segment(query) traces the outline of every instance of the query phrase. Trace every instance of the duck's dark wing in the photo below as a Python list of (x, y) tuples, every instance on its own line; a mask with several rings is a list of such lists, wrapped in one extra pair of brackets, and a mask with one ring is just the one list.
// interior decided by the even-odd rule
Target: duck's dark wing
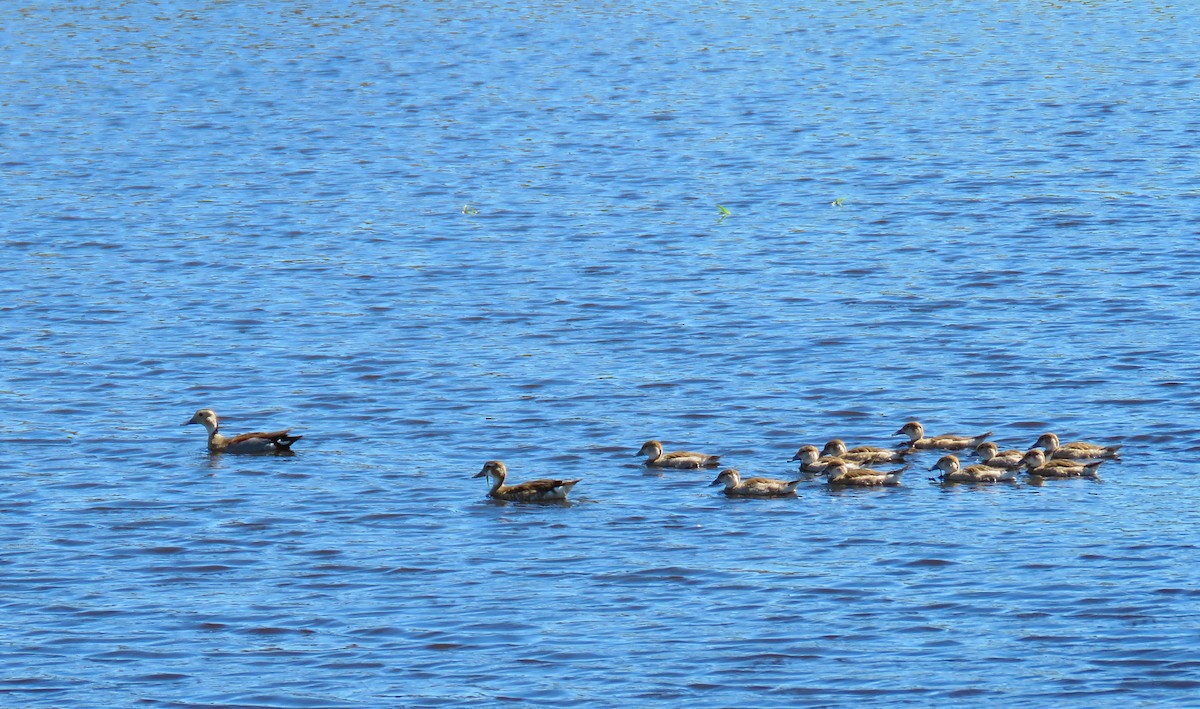
[(502, 493), (505, 498), (516, 500), (535, 500), (565, 497), (572, 487), (579, 482), (579, 479), (573, 480), (538, 479), (504, 487)]
[(252, 440), (259, 439), (270, 441), (279, 447), (285, 449), (289, 448), (297, 440), (303, 437), (302, 435), (293, 436), (289, 434), (290, 429), (285, 429), (273, 432), (254, 432), (241, 434), (228, 439), (225, 445), (230, 446)]

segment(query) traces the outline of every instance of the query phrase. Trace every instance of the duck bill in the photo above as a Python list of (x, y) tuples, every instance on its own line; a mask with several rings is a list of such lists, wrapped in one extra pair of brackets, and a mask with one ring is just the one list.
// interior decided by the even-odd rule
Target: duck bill
[(708, 487), (714, 487), (719, 486), (724, 484), (722, 480), (718, 478), (708, 485)]
[(482, 470), (476, 474), (472, 476), (473, 480), (475, 478), (480, 478), (486, 476), (488, 471), (486, 470)]

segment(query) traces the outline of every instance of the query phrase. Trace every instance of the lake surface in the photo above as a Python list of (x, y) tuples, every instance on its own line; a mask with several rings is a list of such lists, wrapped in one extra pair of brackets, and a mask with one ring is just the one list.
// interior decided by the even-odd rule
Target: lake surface
[[(683, 706), (1199, 706), (1200, 678), (1200, 308), (1200, 181), (1197, 174), (1200, 22), (1191, 8), (1167, 3), (749, 3), (561, 4), (557, 3), (45, 2), (0, 7), (0, 475), (0, 705), (16, 707)], [(835, 490), (807, 481), (798, 500), (728, 500), (707, 485), (716, 471), (646, 471), (633, 454), (646, 439), (717, 454), (745, 475), (794, 476), (789, 458), (802, 443), (886, 444), (913, 417), (934, 433), (991, 431), (1002, 447), (1028, 448), (1041, 432), (1125, 447), (1100, 479), (944, 487), (927, 479), (937, 452), (917, 455), (898, 489)], [(201, 429), (179, 425), (201, 406), (216, 408), (229, 432), (291, 426), (304, 435), (290, 457), (208, 456)], [(582, 477), (569, 505), (497, 504), (472, 476), (488, 458), (505, 460), (514, 479)]]

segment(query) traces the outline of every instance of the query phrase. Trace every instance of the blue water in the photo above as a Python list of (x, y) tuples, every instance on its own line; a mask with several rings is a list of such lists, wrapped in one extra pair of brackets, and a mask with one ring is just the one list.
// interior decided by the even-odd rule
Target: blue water
[[(49, 2), (0, 4), (0, 705), (25, 707), (598, 706), (1195, 706), (1200, 683), (1200, 504), (1194, 460), (1200, 450), (1200, 190), (1196, 166), (1200, 20), (1186, 7), (1160, 3), (822, 3), (800, 8), (748, 3), (621, 5), (334, 2)], [(632, 455), (647, 438), (719, 455), (746, 475), (792, 476), (787, 460), (802, 443), (883, 443), (911, 417), (934, 433), (991, 431), (1003, 447), (1027, 448), (1044, 431), (1125, 447), (1098, 480), (943, 487), (927, 480), (936, 452), (918, 455), (899, 489), (836, 490), (808, 481), (797, 500), (728, 500), (707, 485), (716, 471), (647, 472)], [(304, 435), (290, 457), (208, 456), (200, 428), (179, 426), (203, 405), (217, 409), (228, 432), (291, 426)], [(568, 506), (495, 503), (472, 476), (488, 458), (505, 460), (514, 479), (583, 477)]]

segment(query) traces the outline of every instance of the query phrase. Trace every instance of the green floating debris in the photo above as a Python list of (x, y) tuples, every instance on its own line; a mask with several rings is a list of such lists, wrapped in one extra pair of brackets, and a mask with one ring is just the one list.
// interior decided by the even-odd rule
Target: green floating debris
[(473, 216), (479, 214), (479, 210), (469, 204), (462, 207), (462, 213), (465, 215), (469, 215)]
[(845, 198), (839, 197), (834, 200), (831, 204), (831, 206), (839, 207), (843, 207)]

